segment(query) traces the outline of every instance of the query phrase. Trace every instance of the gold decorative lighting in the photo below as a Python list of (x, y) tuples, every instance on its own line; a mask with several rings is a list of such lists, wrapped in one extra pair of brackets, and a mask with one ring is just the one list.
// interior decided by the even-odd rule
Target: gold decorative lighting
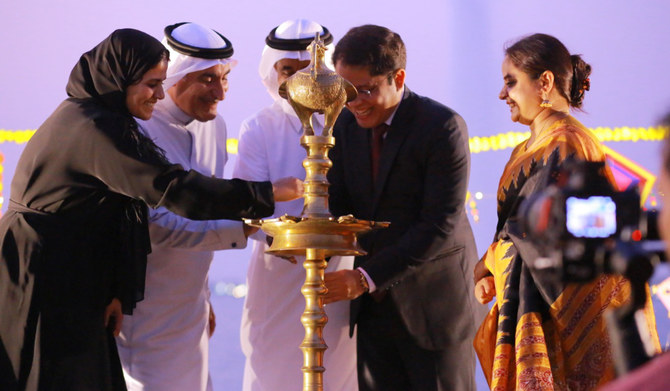
[[(306, 171), (304, 201), (304, 207), (300, 217), (288, 216), (264, 220), (246, 220), (247, 224), (257, 226), (274, 239), (268, 253), (286, 256), (305, 256), (304, 267), (306, 271), (306, 278), (301, 290), (305, 298), (306, 306), (301, 318), (305, 331), (305, 336), (300, 346), (304, 356), (303, 373), (303, 391), (323, 391), (323, 356), (327, 346), (323, 338), (323, 327), (328, 323), (323, 304), (326, 288), (324, 282), (324, 271), (327, 265), (326, 258), (335, 255), (362, 255), (366, 253), (357, 244), (357, 235), (378, 227), (388, 227), (388, 223), (359, 220), (350, 215), (334, 218), (328, 209), (328, 188), (327, 173), (332, 165), (327, 152), (334, 146), (335, 140), (332, 134), (333, 125), (346, 102), (356, 99), (357, 92), (353, 85), (326, 67), (324, 61), (325, 46), (318, 34), (308, 48), (312, 56), (309, 66), (293, 75), (280, 86), (279, 94), (290, 102), (301, 122), (303, 129), (301, 144), (307, 151), (307, 157), (303, 162)], [(321, 135), (315, 135), (311, 120), (314, 112), (325, 114), (324, 128)]]

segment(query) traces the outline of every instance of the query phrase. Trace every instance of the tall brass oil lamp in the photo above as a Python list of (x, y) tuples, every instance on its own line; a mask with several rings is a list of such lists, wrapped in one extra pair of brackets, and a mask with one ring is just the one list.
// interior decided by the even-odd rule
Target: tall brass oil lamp
[[(328, 209), (328, 188), (327, 173), (332, 165), (327, 152), (334, 146), (335, 140), (332, 134), (333, 125), (345, 103), (356, 98), (357, 92), (353, 85), (325, 66), (324, 59), (325, 45), (318, 35), (308, 48), (311, 54), (311, 64), (288, 79), (279, 87), (279, 94), (290, 102), (302, 123), (303, 133), (300, 144), (307, 150), (307, 157), (303, 162), (306, 171), (304, 199), (304, 207), (300, 217), (284, 215), (278, 218), (262, 220), (246, 220), (247, 224), (259, 227), (274, 239), (268, 253), (285, 256), (306, 256), (303, 265), (306, 271), (305, 282), (301, 289), (307, 305), (300, 319), (305, 329), (305, 336), (300, 346), (303, 353), (303, 391), (323, 391), (324, 353), (327, 347), (323, 337), (323, 328), (328, 321), (323, 304), (325, 292), (324, 273), (327, 265), (326, 258), (337, 255), (365, 255), (357, 242), (357, 235), (375, 228), (387, 227), (389, 223), (359, 220), (350, 215), (334, 218)], [(312, 125), (312, 115), (316, 112), (325, 114), (324, 128), (321, 135), (315, 135)]]

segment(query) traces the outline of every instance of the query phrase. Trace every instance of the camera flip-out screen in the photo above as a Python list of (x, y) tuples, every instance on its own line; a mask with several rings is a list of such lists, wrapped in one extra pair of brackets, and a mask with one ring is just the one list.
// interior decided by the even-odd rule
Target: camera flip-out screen
[(613, 199), (607, 196), (591, 196), (587, 198), (579, 198), (570, 196), (566, 200), (566, 224), (568, 232), (576, 237), (589, 238), (606, 238), (611, 236), (616, 233), (616, 205)]

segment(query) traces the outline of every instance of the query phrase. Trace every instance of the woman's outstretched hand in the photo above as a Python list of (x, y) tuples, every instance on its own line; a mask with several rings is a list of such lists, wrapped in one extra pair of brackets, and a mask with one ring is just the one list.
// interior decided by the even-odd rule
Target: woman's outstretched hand
[(279, 179), (272, 184), (273, 188), (274, 198), (275, 202), (291, 201), (302, 197), (304, 192), (304, 188), (303, 181), (294, 177), (287, 177)]

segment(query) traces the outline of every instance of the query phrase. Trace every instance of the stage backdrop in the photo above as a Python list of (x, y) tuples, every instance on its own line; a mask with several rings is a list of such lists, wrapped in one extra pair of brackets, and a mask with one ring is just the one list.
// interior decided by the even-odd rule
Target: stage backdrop
[[(68, 74), (80, 55), (117, 28), (134, 27), (161, 38), (164, 25), (191, 20), (215, 28), (232, 41), (239, 64), (230, 75), (230, 90), (219, 110), (227, 122), (231, 139), (236, 137), (242, 120), (271, 102), (256, 72), (267, 31), (285, 20), (300, 17), (311, 18), (327, 26), (337, 39), (353, 26), (370, 23), (387, 26), (402, 36), (408, 48), (407, 85), (419, 94), (429, 96), (457, 110), (467, 121), (471, 138), (472, 162), (468, 208), (481, 255), (491, 240), (495, 225), (495, 193), (499, 177), (513, 145), (528, 129), (510, 121), (508, 107), (496, 97), (502, 86), (501, 65), (504, 44), (537, 31), (557, 36), (574, 53), (580, 53), (593, 67), (590, 92), (586, 94), (584, 111), (575, 116), (598, 133), (613, 152), (622, 180), (640, 179), (646, 182), (647, 206), (653, 207), (656, 201), (654, 181), (659, 166), (656, 121), (670, 109), (669, 68), (670, 7), (665, 0), (629, 1), (591, 1), (567, 0), (551, 3), (528, 0), (487, 1), (483, 0), (381, 1), (344, 0), (336, 2), (281, 1), (259, 0), (235, 1), (192, 0), (187, 2), (154, 0), (101, 2), (78, 0), (1, 1), (0, 6), (0, 171), (0, 200), (5, 211), (13, 169), (26, 140), (64, 98)], [(238, 332), (249, 250), (219, 252), (212, 268), (210, 280), (215, 308), (218, 313), (218, 329), (212, 341), (212, 373), (216, 390), (240, 390), (243, 360), (239, 347)], [(653, 279), (661, 343), (668, 344), (668, 311), (658, 299), (663, 298), (665, 274), (660, 273)], [(231, 170), (236, 156), (232, 153), (227, 172)], [(480, 379), (480, 389), (487, 389)]]

